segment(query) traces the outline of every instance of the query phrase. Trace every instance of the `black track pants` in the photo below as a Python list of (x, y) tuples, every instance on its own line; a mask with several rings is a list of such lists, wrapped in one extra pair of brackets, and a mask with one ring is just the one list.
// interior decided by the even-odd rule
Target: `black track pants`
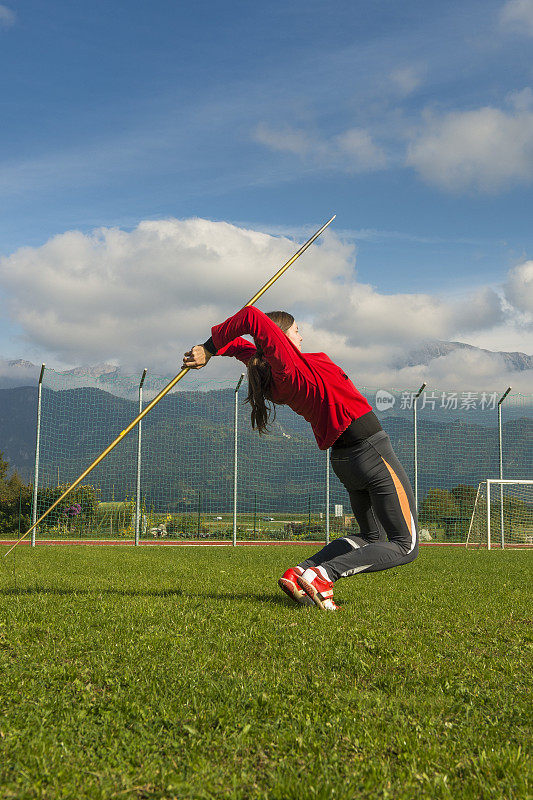
[(313, 556), (300, 564), (302, 568), (322, 566), (333, 581), (361, 572), (374, 572), (406, 564), (414, 560), (418, 553), (418, 540), (417, 519), (413, 492), (408, 478), (393, 450), (386, 431), (379, 431), (360, 443), (350, 448), (332, 450), (331, 457), (332, 468), (348, 491), (353, 511), (360, 528), (360, 536), (349, 536), (334, 540)]

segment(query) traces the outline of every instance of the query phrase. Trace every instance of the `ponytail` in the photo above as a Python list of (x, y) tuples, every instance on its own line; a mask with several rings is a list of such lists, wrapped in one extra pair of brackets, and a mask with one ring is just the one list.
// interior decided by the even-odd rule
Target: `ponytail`
[[(268, 433), (268, 425), (275, 420), (276, 413), (275, 404), (271, 397), (272, 385), (272, 376), (271, 367), (264, 357), (261, 346), (256, 344), (256, 352), (249, 360), (247, 365), (248, 381), (248, 395), (245, 401), (251, 405), (251, 420), (252, 428), (258, 430), (259, 434)], [(286, 312), (280, 311), (274, 311), (266, 314), (285, 334), (294, 322), (293, 316)]]

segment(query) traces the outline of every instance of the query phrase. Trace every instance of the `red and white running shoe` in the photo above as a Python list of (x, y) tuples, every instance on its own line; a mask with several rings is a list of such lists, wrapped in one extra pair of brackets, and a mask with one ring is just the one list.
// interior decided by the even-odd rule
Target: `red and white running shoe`
[(293, 600), (298, 604), (307, 605), (312, 605), (312, 602), (305, 592), (298, 586), (297, 577), (303, 575), (304, 571), (301, 567), (296, 566), (286, 570), (282, 577), (278, 580), (278, 584), (283, 591)]
[(309, 568), (301, 575), (297, 577), (298, 584), (312, 601), (322, 610), (335, 611), (339, 610), (333, 599), (333, 582), (329, 580), (326, 571), (320, 567), (315, 568)]

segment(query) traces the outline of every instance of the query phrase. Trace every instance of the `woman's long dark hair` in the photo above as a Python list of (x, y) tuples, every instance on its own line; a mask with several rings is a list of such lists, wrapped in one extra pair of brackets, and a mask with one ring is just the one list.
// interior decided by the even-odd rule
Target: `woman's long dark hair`
[[(256, 354), (251, 357), (247, 364), (248, 382), (248, 395), (246, 400), (251, 406), (251, 420), (252, 428), (257, 429), (260, 434), (268, 433), (268, 424), (274, 421), (276, 414), (275, 405), (271, 396), (272, 378), (271, 367), (264, 358), (262, 348), (256, 343)], [(285, 334), (295, 321), (293, 316), (287, 312), (281, 311), (273, 311), (266, 314)]]

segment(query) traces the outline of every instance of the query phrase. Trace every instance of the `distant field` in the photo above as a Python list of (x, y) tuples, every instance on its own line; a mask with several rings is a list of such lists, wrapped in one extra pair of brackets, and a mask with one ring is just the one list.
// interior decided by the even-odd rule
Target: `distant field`
[[(242, 513), (238, 515), (237, 538), (241, 540), (318, 540), (325, 541), (325, 521), (322, 515), (290, 512), (261, 513), (256, 515)], [(141, 530), (141, 538), (150, 540), (161, 535), (150, 532), (163, 522), (166, 532), (162, 538), (177, 539), (233, 539), (233, 515), (229, 513), (210, 513), (202, 514), (198, 522), (196, 514), (171, 514), (151, 512)], [(43, 525), (37, 539), (64, 539), (82, 538), (113, 539), (118, 538), (133, 539), (135, 535), (134, 525), (130, 523), (131, 514), (127, 515), (121, 512), (112, 518), (81, 520), (68, 524), (49, 526)], [(331, 516), (330, 538), (346, 534), (348, 522), (341, 522)], [(18, 530), (14, 528), (2, 538), (17, 538)], [(21, 534), (25, 532), (27, 526), (23, 524), (20, 527)]]
[[(315, 513), (311, 514), (286, 511), (256, 514), (239, 512), (237, 524), (237, 540), (325, 541), (325, 522), (323, 514)], [(233, 539), (233, 515), (229, 513), (204, 513), (198, 523), (196, 514), (170, 514), (153, 512), (149, 514), (143, 531), (142, 527), (140, 538), (146, 540), (157, 538), (180, 539)], [(36, 539), (128, 539), (133, 540), (135, 535), (134, 526), (122, 512), (112, 519), (79, 520), (70, 524), (43, 526)], [(451, 532), (435, 523), (421, 523), (421, 527), (429, 530), (431, 541), (441, 544), (465, 543), (469, 520), (462, 520), (463, 524)], [(359, 532), (357, 525), (353, 526), (353, 514), (345, 514), (340, 518), (330, 516), (330, 539)], [(532, 529), (514, 525), (512, 529), (512, 540), (522, 542)], [(4, 534), (3, 539), (17, 538), (18, 530), (14, 528)], [(165, 524), (166, 533), (162, 535), (154, 531), (161, 523)], [(20, 532), (24, 533), (29, 523), (20, 525)], [(185, 517), (188, 524), (182, 524)]]
[(343, 610), (336, 615), (291, 605), (275, 584), (282, 569), (311, 552), (307, 545), (266, 548), (19, 548), (7, 559), (10, 572), (0, 567), (0, 798), (218, 798), (284, 800), (459, 798), (516, 800), (527, 797), (530, 730), (532, 553), (526, 551), (504, 552), (428, 549), (409, 567), (339, 581), (335, 590)]
[[(240, 539), (270, 539), (293, 539), (299, 535), (316, 540), (325, 536), (325, 523), (323, 515), (291, 512), (273, 512), (254, 515), (242, 513), (238, 514), (237, 532)], [(154, 538), (149, 530), (164, 522), (168, 530), (168, 536), (172, 538), (232, 538), (233, 530), (233, 515), (229, 513), (203, 513), (198, 524), (196, 514), (185, 515), (181, 514), (150, 513), (142, 537), (147, 539)], [(94, 519), (87, 523), (56, 526), (51, 528), (44, 527), (39, 538), (69, 538), (78, 537), (87, 538), (93, 536), (97, 538), (134, 537), (134, 527), (117, 515), (118, 519), (106, 520), (103, 524)], [(338, 535), (345, 532), (345, 526), (337, 522), (332, 515), (331, 520), (331, 533)], [(289, 524), (296, 525), (295, 529), (288, 529)], [(187, 518), (187, 525), (183, 524), (183, 517)], [(309, 532), (312, 536), (306, 537)]]

